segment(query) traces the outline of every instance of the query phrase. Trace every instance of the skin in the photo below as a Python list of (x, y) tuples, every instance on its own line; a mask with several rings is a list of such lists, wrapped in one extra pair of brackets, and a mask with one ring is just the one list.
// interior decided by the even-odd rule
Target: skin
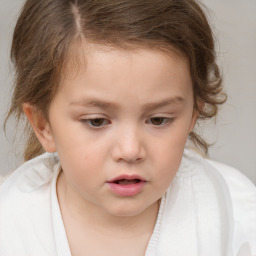
[[(89, 54), (87, 49), (83, 49), (86, 60), (86, 65), (82, 65), (75, 75), (69, 72), (62, 79), (62, 83), (50, 106), (48, 122), (42, 115), (34, 112), (34, 107), (27, 103), (23, 105), (24, 111), (31, 123), (38, 138), (46, 151), (51, 152), (58, 151), (62, 169), (57, 182), (57, 190), (59, 202), (71, 250), (73, 255), (81, 255), (85, 248), (89, 255), (120, 255), (120, 249), (123, 255), (144, 255), (146, 248), (154, 227), (159, 206), (159, 201), (172, 181), (179, 167), (187, 136), (192, 130), (196, 121), (196, 114), (194, 110), (192, 83), (187, 60), (179, 56), (172, 54), (168, 56), (156, 50), (145, 48), (130, 51), (118, 49), (101, 48), (92, 45)], [(143, 178), (146, 182), (142, 190), (135, 196), (126, 197), (118, 196), (110, 190), (107, 181), (123, 174), (136, 174)], [(97, 246), (100, 241), (101, 247)]]

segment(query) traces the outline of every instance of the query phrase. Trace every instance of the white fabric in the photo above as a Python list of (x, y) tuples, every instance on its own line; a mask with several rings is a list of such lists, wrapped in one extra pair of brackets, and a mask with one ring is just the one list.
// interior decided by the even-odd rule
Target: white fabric
[[(246, 177), (233, 168), (205, 159), (193, 152), (185, 150), (180, 169), (161, 202), (160, 208), (154, 231), (148, 245), (146, 256), (188, 256), (256, 256), (256, 188)], [(7, 256), (47, 256), (71, 256), (58, 202), (56, 192), (56, 181), (60, 168), (57, 156), (53, 154), (45, 154), (26, 163), (16, 170), (0, 187), (0, 256)]]

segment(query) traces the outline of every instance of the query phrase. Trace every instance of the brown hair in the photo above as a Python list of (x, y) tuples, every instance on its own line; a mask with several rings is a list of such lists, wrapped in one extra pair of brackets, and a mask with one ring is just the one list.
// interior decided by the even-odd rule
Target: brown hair
[[(212, 32), (202, 6), (195, 0), (56, 0), (27, 0), (15, 28), (12, 45), (11, 56), (16, 72), (16, 81), (11, 106), (6, 121), (10, 116), (15, 115), (17, 120), (21, 119), (23, 115), (22, 104), (27, 102), (33, 105), (47, 116), (49, 107), (59, 85), (60, 77), (70, 52), (71, 46), (80, 41), (127, 48), (131, 46), (150, 46), (162, 50), (176, 51), (185, 56), (189, 61), (194, 93), (195, 107), (201, 119), (211, 118), (217, 114), (218, 105), (223, 103), (226, 97), (222, 90), (222, 85), (220, 73), (215, 58), (214, 40)], [(26, 161), (42, 153), (43, 149), (29, 125), (27, 126), (28, 137), (24, 155)], [(196, 132), (191, 132), (190, 137), (195, 144), (207, 151), (208, 145)]]

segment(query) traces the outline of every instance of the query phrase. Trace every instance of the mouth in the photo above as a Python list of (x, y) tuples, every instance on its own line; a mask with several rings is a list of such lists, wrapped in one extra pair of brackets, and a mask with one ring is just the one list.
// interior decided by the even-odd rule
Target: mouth
[(115, 180), (113, 183), (121, 185), (125, 185), (136, 184), (142, 181), (141, 179), (122, 179), (118, 180)]
[(121, 176), (115, 178), (107, 182), (111, 191), (115, 194), (119, 196), (128, 197), (134, 196), (140, 193), (145, 185), (146, 183), (146, 181), (142, 178), (138, 176), (121, 175)]
[(125, 174), (114, 178), (114, 179), (107, 181), (107, 183), (113, 183), (122, 185), (126, 185), (135, 184), (141, 182), (145, 182), (145, 179), (144, 179), (138, 175), (125, 175)]

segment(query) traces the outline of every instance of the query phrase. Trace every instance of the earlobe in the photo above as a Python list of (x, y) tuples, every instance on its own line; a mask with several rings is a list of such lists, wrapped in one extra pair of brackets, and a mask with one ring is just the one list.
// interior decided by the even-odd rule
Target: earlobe
[(49, 123), (41, 111), (37, 110), (36, 107), (28, 103), (23, 103), (22, 107), (24, 112), (34, 131), (36, 136), (44, 149), (48, 152), (52, 152), (51, 153), (56, 151), (56, 148), (51, 128)]

